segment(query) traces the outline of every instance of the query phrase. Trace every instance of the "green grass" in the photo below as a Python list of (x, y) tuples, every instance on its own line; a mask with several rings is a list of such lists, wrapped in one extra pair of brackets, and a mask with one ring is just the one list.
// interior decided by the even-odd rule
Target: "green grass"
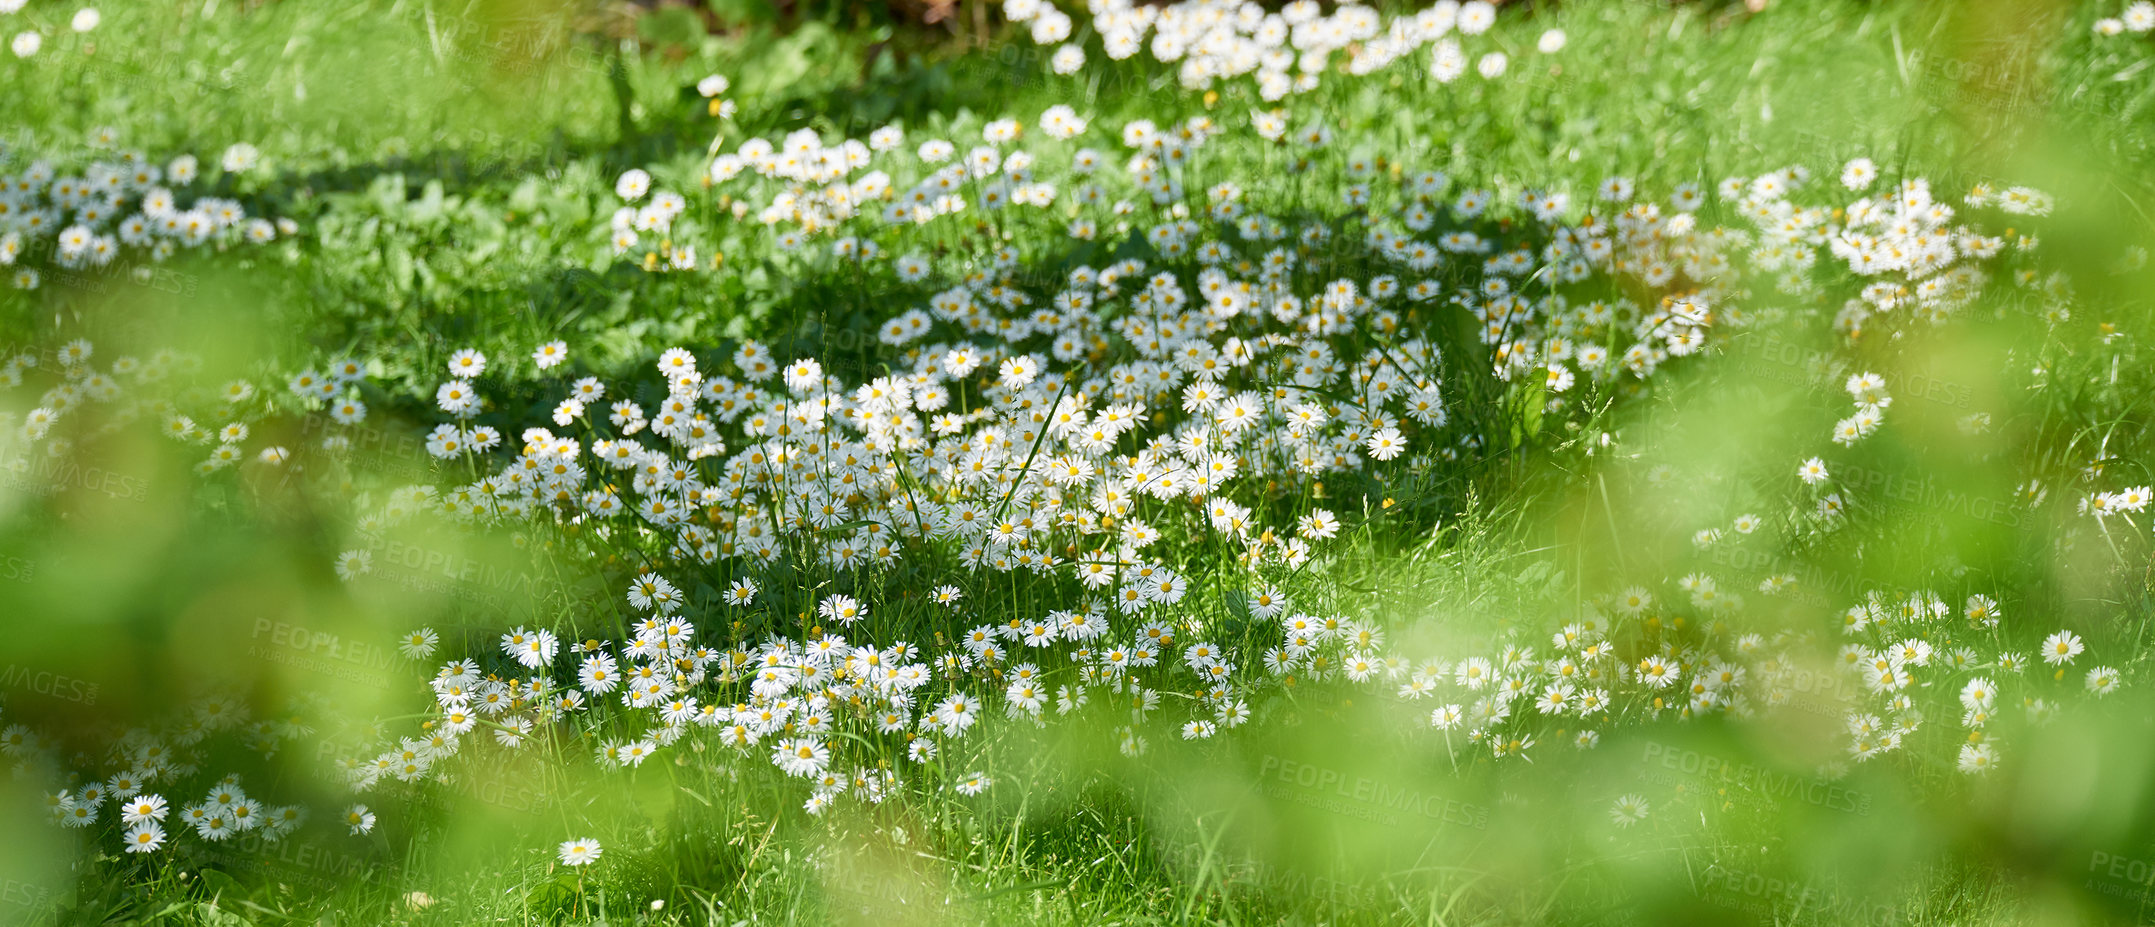
[[(795, 785), (763, 765), (682, 748), (630, 773), (596, 773), (580, 740), (377, 802), (385, 826), (351, 838), (332, 819), (344, 801), (313, 741), (410, 728), (426, 673), (375, 642), (430, 624), (456, 654), (524, 621), (604, 634), (621, 623), (618, 565), (579, 555), (568, 537), (400, 528), (381, 542), (470, 565), (480, 581), (348, 592), (327, 565), (353, 538), (350, 490), (391, 486), (392, 451), (289, 482), (199, 481), (165, 443), (119, 438), (105, 452), (148, 493), (5, 494), (0, 598), (11, 690), (0, 723), (36, 717), (87, 746), (210, 688), (239, 691), (312, 729), (267, 756), (224, 734), (235, 769), (315, 807), (316, 820), (282, 847), (146, 863), (44, 822), (27, 785), (0, 785), (2, 923), (1329, 924), (2146, 923), (2155, 838), (2145, 717), (2151, 609), (2144, 525), (2089, 532), (2071, 506), (2084, 491), (2149, 482), (2148, 270), (2112, 272), (2126, 245), (2149, 243), (2155, 104), (2147, 41), (2089, 36), (2094, 10), (2061, 4), (1674, 6), (1602, 2), (1507, 8), (1492, 39), (1513, 53), (1513, 80), (1435, 85), (1414, 68), (1364, 81), (1335, 74), (1302, 108), (1332, 118), (1346, 150), (1480, 180), (1505, 197), (1531, 186), (1585, 190), (1616, 172), (1650, 190), (1804, 163), (1825, 176), (1859, 153), (1899, 176), (2036, 185), (2061, 197), (2041, 254), (2074, 281), (2073, 318), (2052, 324), (2032, 290), (2013, 290), (1936, 335), (1835, 346), (1825, 307), (1786, 306), (1790, 326), (1735, 335), (1720, 356), (1523, 448), (1390, 486), (1339, 481), (1326, 501), (1369, 519), (1289, 591), (1308, 606), (1377, 617), (1413, 650), (1444, 654), (1507, 632), (1537, 640), (1596, 596), (1701, 570), (1765, 573), (1801, 561), (1819, 599), (1757, 599), (1767, 622), (1827, 656), (1838, 642), (1803, 623), (1877, 588), (2006, 593), (2024, 634), (2076, 627), (2134, 684), (2047, 727), (2012, 730), (2009, 765), (1974, 781), (1943, 764), (1956, 719), (1934, 718), (1922, 746), (1813, 788), (1844, 751), (1838, 717), (1816, 714), (1760, 726), (1671, 720), (1611, 732), (1593, 753), (1545, 743), (1532, 764), (1496, 764), (1389, 703), (1292, 692), (1263, 731), (1195, 746), (1154, 734), (1151, 753), (1127, 759), (1104, 722), (1001, 729), (944, 772), (991, 767), (1000, 781), (983, 801), (932, 793), (808, 818)], [(303, 234), (265, 248), (180, 258), (183, 292), (125, 285), (0, 292), (0, 333), (25, 346), (90, 336), (103, 352), (196, 351), (212, 374), (271, 383), (330, 354), (373, 358), (372, 428), (422, 427), (441, 363), (458, 347), (513, 358), (556, 336), (576, 346), (578, 373), (625, 378), (677, 343), (726, 348), (751, 335), (808, 354), (833, 332), (913, 306), (936, 288), (851, 279), (774, 249), (760, 230), (710, 221), (723, 269), (705, 276), (648, 274), (605, 247), (612, 177), (637, 166), (690, 193), (712, 142), (807, 128), (854, 137), (883, 124), (974, 139), (983, 120), (1071, 101), (1099, 126), (1258, 109), (1245, 81), (1210, 103), (1143, 59), (1052, 78), (1027, 42), (1012, 56), (931, 32), (810, 14), (707, 37), (675, 17), (644, 20), (642, 49), (620, 53), (573, 10), (531, 16), (509, 3), (190, 3), (114, 7), (92, 37), (51, 38), (37, 58), (0, 58), (13, 150), (72, 156), (97, 127), (156, 154), (256, 143), (270, 166), (229, 189), (255, 212), (298, 219)], [(1859, 368), (1947, 383), (1897, 404), (1893, 428), (1857, 453), (1879, 478), (1848, 532), (1819, 540), (1778, 531), (1707, 552), (1690, 532), (1750, 510), (1778, 528), (1803, 525), (1809, 499), (1790, 495), (1790, 434), (1815, 447), (1847, 407), (1836, 382)], [(880, 577), (868, 591), (901, 637), (960, 630), (914, 598), (925, 575)], [(787, 626), (827, 576), (804, 570), (722, 640)], [(259, 658), (293, 627), (351, 646), (345, 672)], [(1928, 495), (1927, 485), (1981, 500), (2016, 498), (2029, 473), (2049, 481), (2047, 501), (2004, 525)], [(1231, 148), (1204, 169), (1265, 180), (1284, 203), (1301, 192), (1271, 153)], [(733, 76), (742, 112), (729, 124), (710, 119), (692, 86), (713, 71)], [(583, 834), (605, 842), (604, 862), (580, 874), (553, 864), (552, 845)], [(1039, 612), (1042, 590), (976, 591), (982, 614)], [(519, 414), (552, 404), (538, 385), (503, 383), (498, 402)], [(1655, 814), (1630, 829), (1610, 823), (1611, 800), (1644, 794)], [(36, 674), (97, 684), (95, 699), (57, 695)], [(1549, 25), (1570, 35), (1560, 56), (1530, 50)], [(1026, 256), (1050, 267), (1089, 259), (1057, 246)], [(294, 414), (273, 420), (295, 446), (312, 435)], [(1991, 411), (1990, 433), (1961, 435), (1959, 417)], [(1217, 597), (1192, 608), (1226, 622), (1236, 607)], [(1232, 564), (1193, 596), (1231, 590)], [(2101, 482), (2080, 475), (2098, 456), (2113, 459)], [(515, 22), (506, 60), (487, 46)]]

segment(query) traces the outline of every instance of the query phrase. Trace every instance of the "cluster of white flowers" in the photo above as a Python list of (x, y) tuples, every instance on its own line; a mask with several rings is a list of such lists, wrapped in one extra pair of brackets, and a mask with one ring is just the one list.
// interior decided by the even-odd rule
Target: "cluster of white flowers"
[[(246, 794), (236, 773), (208, 778), (201, 767), (210, 743), (234, 738), (261, 756), (270, 756), (290, 742), (314, 733), (295, 717), (278, 720), (252, 718), (245, 700), (231, 696), (216, 696), (195, 701), (170, 724), (158, 730), (137, 726), (110, 740), (87, 768), (84, 753), (63, 753), (61, 743), (45, 740), (25, 724), (13, 723), (0, 730), (0, 754), (13, 764), (18, 778), (47, 781), (45, 805), (55, 825), (75, 830), (108, 824), (126, 852), (140, 854), (167, 850), (176, 831), (212, 845), (245, 835), (265, 843), (276, 843), (303, 825), (309, 815), (302, 805), (271, 805)], [(177, 790), (198, 788), (206, 793), (200, 801), (178, 806), (164, 796)]]
[(2112, 492), (2098, 492), (2087, 497), (2080, 503), (2083, 513), (2099, 517), (2119, 513), (2139, 513), (2145, 509), (2151, 499), (2151, 488), (2147, 486), (2138, 486)]
[[(1166, 692), (1186, 695), (1181, 737), (1201, 740), (1245, 722), (1272, 692), (1330, 682), (1413, 700), (1463, 696), (1433, 709), (1431, 723), (1501, 757), (1525, 755), (1551, 729), (1588, 748), (1607, 722), (1718, 713), (1746, 716), (1787, 702), (1798, 653), (1762, 634), (1638, 633), (1640, 628), (1716, 627), (1744, 604), (1705, 575), (1684, 578), (1688, 609), (1661, 606), (1644, 589), (1592, 604), (1553, 633), (1549, 651), (1509, 638), (1482, 656), (1419, 660), (1390, 651), (1383, 627), (1294, 609), (1280, 589), (1342, 531), (1334, 513), (1301, 503), (1327, 475), (1365, 472), (1382, 481), (1479, 446), (1485, 436), (1450, 429), (1445, 378), (1539, 371), (1552, 411), (1581, 374), (1606, 387), (1707, 347), (1718, 315), (1745, 324), (1715, 283), (1747, 267), (1782, 273), (1829, 255), (1916, 283), (1905, 300), (1866, 291), (1867, 309), (1842, 311), (1843, 332), (1875, 313), (1916, 306), (1935, 320), (1972, 297), (2007, 243), (1946, 222), (1921, 181), (1839, 212), (1792, 202), (1809, 173), (1793, 167), (1721, 188), (1758, 231), (1698, 228), (1699, 190), (1675, 190), (1667, 214), (1615, 177), (1583, 211), (1559, 194), (1522, 194), (1523, 226), (1481, 225), (1493, 195), (1473, 189), (1447, 201), (1448, 178), (1396, 171), (1396, 233), (1370, 229), (1361, 241), (1383, 269), (1466, 272), (1469, 279), (1327, 278), (1309, 257), (1339, 232), (1317, 223), (1292, 236), (1227, 188), (1208, 191), (1186, 218), (1135, 231), (1170, 268), (1194, 267), (1199, 286), (1138, 259), (1070, 270), (1044, 290), (1007, 249), (886, 324), (880, 335), (895, 356), (889, 374), (849, 383), (809, 357), (782, 361), (753, 339), (739, 343), (716, 371), (686, 348), (664, 352), (655, 389), (577, 379), (549, 425), (525, 427), (510, 461), (469, 484), (402, 489), (362, 529), (373, 532), (428, 510), (462, 523), (593, 531), (610, 545), (641, 537), (648, 565), (627, 590), (636, 636), (572, 647), (577, 683), (556, 683), (551, 635), (519, 629), (502, 645), (531, 675), (490, 680), (468, 659), (448, 663), (437, 678), (438, 741), (493, 715), (496, 742), (514, 748), (539, 726), (594, 709), (648, 717), (645, 736), (603, 744), (600, 761), (634, 766), (699, 729), (743, 751), (768, 745), (775, 766), (812, 782), (806, 808), (818, 813), (846, 794), (877, 802), (897, 781), (888, 760), (931, 761), (990, 710), (1032, 724), (1100, 702), (1132, 753)], [(1075, 596), (1036, 615), (1006, 615), (934, 648), (879, 636), (871, 602), (827, 595), (807, 636), (703, 642), (691, 616), (753, 608), (763, 568), (809, 562), (860, 587), (885, 570), (956, 562), (944, 604), (997, 573), (1069, 580)], [(1255, 649), (1216, 643), (1217, 617), (1176, 607), (1193, 586), (1174, 561), (1202, 543), (1228, 546), (1248, 617), (1277, 626)], [(467, 378), (485, 363), (467, 350), (452, 362), (437, 404), (450, 416), (429, 446), (438, 457), (491, 457), (500, 432), (466, 422), (480, 403)], [(1653, 311), (1549, 291), (1530, 299), (1515, 280), (1584, 284), (1613, 277), (1669, 293)], [(1890, 402), (1881, 377), (1863, 373), (1848, 381), (1861, 437)], [(1471, 316), (1478, 343), (1443, 350), (1406, 332), (1435, 330), (1434, 312)], [(408, 741), (355, 774), (368, 787), (384, 772), (424, 773), (428, 750)], [(720, 601), (689, 603), (681, 578), (730, 590)], [(900, 258), (894, 275), (912, 283), (933, 275), (927, 258)], [(1849, 662), (1912, 665), (1889, 649), (1854, 649)], [(1921, 259), (1866, 262), (1865, 252), (1922, 245)], [(1902, 693), (1892, 716), (1912, 725), (1904, 674), (1875, 694)], [(844, 238), (844, 258), (876, 262), (868, 242)], [(1996, 606), (1970, 602), (1970, 621), (1995, 621)], [(1896, 741), (1859, 741), (1859, 760), (1891, 748)], [(798, 135), (788, 151), (823, 152), (816, 139)], [(1969, 668), (2012, 663), (1955, 654)], [(1879, 216), (1894, 203), (1926, 219)], [(849, 159), (820, 159), (838, 180)], [(1350, 182), (1377, 174), (1350, 162)]]
[[(179, 193), (205, 180), (200, 162), (192, 155), (177, 156), (160, 166), (139, 151), (127, 151), (109, 159), (91, 159), (77, 172), (63, 172), (49, 160), (37, 160), (0, 176), (0, 267), (10, 267), (10, 281), (16, 289), (36, 289), (42, 282), (42, 265), (68, 270), (107, 269), (131, 255), (162, 263), (184, 249), (267, 243), (299, 231), (292, 220), (250, 217), (239, 201), (210, 194), (183, 201)], [(221, 158), (226, 174), (251, 170), (259, 159), (251, 145), (236, 145)], [(149, 269), (137, 266), (134, 271), (146, 277)], [(108, 143), (112, 132), (100, 132)]]
[[(243, 378), (213, 385), (200, 382), (201, 358), (163, 349), (146, 359), (125, 354), (100, 366), (93, 343), (77, 338), (41, 357), (38, 353), (18, 353), (0, 363), (0, 388), (44, 387), (6, 444), (40, 448), (47, 457), (65, 458), (81, 444), (104, 438), (144, 420), (157, 422), (162, 433), (173, 440), (210, 449), (195, 469), (205, 475), (254, 459), (265, 465), (283, 465), (291, 455), (285, 446), (256, 437), (255, 426), (277, 413), (271, 396)], [(356, 361), (333, 365), (340, 378), (326, 378), (310, 373), (293, 379), (306, 382), (316, 403), (336, 396), (341, 389), (364, 376)], [(364, 414), (364, 405), (350, 399), (330, 403), (327, 414), (334, 421), (358, 421)], [(329, 456), (343, 453), (350, 440), (339, 433), (323, 441), (320, 449)]]
[[(31, 58), (44, 48), (45, 34), (35, 28), (15, 32), (9, 43), (10, 49), (17, 58)], [(77, 34), (93, 32), (103, 21), (101, 12), (94, 7), (80, 7), (68, 20), (68, 29)], [(28, 0), (0, 0), (0, 15), (10, 15), (20, 12)]]
[[(1993, 236), (1966, 222), (1960, 209), (1939, 199), (1923, 179), (1906, 180), (1885, 191), (1831, 210), (1793, 205), (1786, 197), (1809, 177), (1793, 169), (1764, 177), (1723, 181), (1719, 191), (1759, 228), (1749, 261), (1763, 271), (1807, 271), (1821, 253), (1840, 261), (1863, 287), (1834, 317), (1832, 329), (1852, 345), (1881, 328), (1890, 333), (1913, 321), (1940, 324), (1983, 293), (2002, 254), (2035, 252), (2039, 239), (2025, 230)], [(2031, 722), (2045, 721), (2057, 711), (2057, 691), (2028, 672), (2030, 658), (1996, 633), (2003, 609), (1989, 594), (1971, 594), (1962, 611), (1966, 626), (1957, 632), (1946, 621), (1953, 611), (1943, 598), (1927, 590), (1908, 593), (1871, 593), (1844, 613), (1844, 633), (1854, 639), (1840, 649), (1840, 661), (1857, 676), (1861, 698), (1831, 705), (1846, 712), (1850, 756), (1859, 762), (1897, 749), (1934, 712), (1958, 712), (1968, 734), (1959, 747), (1959, 768), (1973, 775), (1999, 763), (1998, 740), (1989, 733), (2003, 688), (2015, 688)], [(1866, 485), (1837, 488), (1827, 459), (1811, 455), (1794, 467), (1812, 512), (1800, 531), (1840, 531)], [(1842, 385), (1854, 409), (1831, 429), (1831, 443), (1847, 449), (1878, 432), (1893, 401), (1884, 376), (1866, 371), (1848, 375)], [(2042, 216), (2053, 208), (2046, 194), (2020, 186), (1999, 191), (1980, 184), (1958, 198), (1965, 210), (1995, 209), (2006, 216)], [(1757, 666), (1769, 706), (1785, 705), (1805, 693), (1786, 684), (1812, 675), (1806, 663), (1777, 654)], [(2071, 293), (2061, 278), (2022, 268), (2011, 275), (2012, 282), (2037, 291), (2053, 319), (2062, 318)], [(1693, 575), (1684, 582), (1696, 605), (1718, 614), (1742, 610), (1742, 597), (1722, 593), (1711, 576)], [(2137, 511), (2147, 503), (2146, 488), (2090, 496), (2081, 509), (2097, 514)], [(2046, 639), (2040, 653), (2046, 663), (2064, 667), (2084, 649), (2074, 633), (2061, 629)], [(1867, 191), (1880, 178), (1875, 164), (1859, 157), (1842, 168), (1841, 183), (1852, 191)], [(2104, 696), (2122, 684), (2117, 670), (2096, 666), (2083, 679), (2085, 691)], [(1918, 673), (1958, 677), (1960, 702), (1926, 705), (1926, 699), (1947, 691)], [(1777, 597), (1798, 588), (1797, 576), (1776, 572), (1759, 582), (1760, 592)], [(1780, 285), (1784, 293), (1802, 295), (1813, 290), (1807, 275), (1792, 272)], [(1743, 514), (1734, 521), (1737, 535), (1750, 535), (1763, 525), (1757, 515)], [(1704, 528), (1693, 536), (1701, 548), (1722, 543), (1721, 528)], [(1980, 430), (1988, 419), (1980, 414), (1963, 420), (1964, 429)], [(1693, 682), (1694, 696), (1713, 687)]]
[(2113, 37), (2129, 33), (2145, 34), (2155, 30), (2155, 3), (2148, 0), (2135, 0), (2126, 6), (2119, 16), (2102, 18), (2095, 22), (2093, 28), (2096, 34), (2106, 37)]
[[(1274, 11), (1250, 0), (1187, 0), (1164, 4), (1142, 4), (1124, 0), (1095, 0), (1088, 4), (1092, 28), (1106, 57), (1119, 62), (1143, 54), (1174, 67), (1181, 87), (1203, 91), (1224, 80), (1251, 77), (1263, 99), (1273, 102), (1317, 88), (1324, 73), (1335, 69), (1353, 76), (1373, 75), (1401, 61), (1424, 62), (1431, 77), (1448, 83), (1472, 69), (1489, 80), (1501, 76), (1509, 66), (1506, 52), (1492, 49), (1471, 60), (1463, 43), (1488, 32), (1497, 20), (1496, 6), (1484, 0), (1447, 0), (1389, 19), (1372, 6), (1343, 2), (1328, 12), (1315, 0), (1295, 0)], [(1084, 46), (1071, 41), (1072, 19), (1040, 0), (1004, 0), (1005, 18), (1028, 27), (1035, 45), (1060, 44), (1048, 63), (1056, 74), (1077, 74), (1087, 61)], [(1554, 54), (1567, 44), (1564, 32), (1551, 28), (1535, 44), (1540, 53)]]

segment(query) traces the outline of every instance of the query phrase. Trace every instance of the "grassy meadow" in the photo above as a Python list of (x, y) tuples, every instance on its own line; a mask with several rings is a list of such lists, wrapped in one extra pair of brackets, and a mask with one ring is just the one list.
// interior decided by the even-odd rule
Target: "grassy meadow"
[(0, 636), (0, 924), (1280, 924), (2138, 924), (2155, 922), (2154, 356), (2139, 346), (2155, 305), (2155, 7), (2109, 1), (1216, 4), (507, 0), (180, 0), (103, 6), (0, 1)]

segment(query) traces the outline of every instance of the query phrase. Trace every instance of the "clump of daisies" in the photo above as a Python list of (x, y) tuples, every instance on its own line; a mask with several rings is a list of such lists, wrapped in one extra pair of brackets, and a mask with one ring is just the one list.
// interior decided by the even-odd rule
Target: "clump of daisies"
[[(40, 159), (0, 175), (0, 265), (14, 289), (36, 290), (53, 271), (127, 271), (136, 281), (156, 287), (185, 286), (157, 276), (153, 266), (188, 251), (263, 245), (298, 234), (298, 225), (290, 219), (252, 216), (240, 201), (207, 193), (216, 183), (218, 169), (230, 176), (255, 168), (260, 157), (253, 147), (242, 143), (227, 151), (207, 173), (197, 157), (185, 154), (159, 162), (140, 150), (60, 159), (60, 163), (86, 162), (78, 169), (63, 170), (51, 159)], [(18, 55), (34, 54), (39, 44), (36, 32), (25, 32), (13, 41)], [(107, 148), (116, 140), (108, 130), (99, 141)]]
[(2155, 3), (2148, 0), (2135, 0), (2126, 5), (2118, 16), (2099, 18), (2093, 25), (2094, 33), (2104, 37), (2114, 37), (2131, 34), (2144, 35), (2155, 30)]
[[(1275, 10), (1247, 0), (1183, 0), (1159, 5), (1108, 0), (1089, 4), (1091, 33), (1099, 38), (1101, 53), (1114, 62), (1145, 54), (1175, 67), (1179, 84), (1187, 90), (1207, 90), (1229, 80), (1249, 79), (1264, 100), (1274, 101), (1316, 89), (1326, 74), (1336, 72), (1359, 77), (1395, 70), (1423, 69), (1445, 83), (1466, 73), (1470, 60), (1485, 79), (1503, 74), (1506, 55), (1485, 35), (1497, 23), (1497, 7), (1485, 0), (1448, 0), (1388, 19), (1374, 7), (1345, 3), (1329, 11), (1313, 0), (1297, 0)], [(1005, 0), (1003, 11), (1009, 21), (1026, 26), (1035, 45), (1058, 45), (1049, 67), (1057, 74), (1075, 74), (1088, 60), (1083, 44), (1071, 41), (1072, 20), (1043, 0)], [(1561, 29), (1544, 31), (1533, 45), (1540, 54), (1556, 54), (1568, 43)]]
[(233, 696), (213, 696), (194, 701), (166, 726), (132, 728), (94, 753), (63, 753), (60, 742), (42, 737), (31, 726), (16, 719), (0, 728), (0, 753), (26, 778), (51, 777), (42, 791), (51, 822), (60, 828), (94, 832), (99, 843), (137, 855), (193, 851), (243, 838), (265, 844), (277, 844), (303, 826), (310, 816), (304, 805), (272, 803), (250, 794), (237, 774), (209, 772), (210, 746), (234, 743), (265, 757), (313, 733), (295, 712), (282, 720), (256, 719), (245, 701)]

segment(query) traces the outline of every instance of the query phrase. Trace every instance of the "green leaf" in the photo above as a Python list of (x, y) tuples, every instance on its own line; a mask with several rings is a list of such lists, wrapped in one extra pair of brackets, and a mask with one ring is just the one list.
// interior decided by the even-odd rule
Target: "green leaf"
[(204, 886), (211, 892), (213, 898), (222, 898), (237, 901), (247, 896), (248, 892), (229, 874), (213, 868), (206, 868), (200, 871), (200, 877)]
[(1509, 391), (1507, 404), (1513, 411), (1510, 433), (1510, 447), (1515, 448), (1538, 435), (1545, 412), (1547, 387), (1546, 378), (1534, 376), (1522, 383), (1515, 383)]
[(203, 902), (195, 908), (200, 922), (215, 927), (253, 927), (253, 921), (233, 912), (225, 910), (213, 902)]
[(387, 247), (387, 260), (392, 282), (395, 290), (407, 293), (412, 290), (415, 272), (414, 262), (407, 244), (402, 241), (393, 241)]

